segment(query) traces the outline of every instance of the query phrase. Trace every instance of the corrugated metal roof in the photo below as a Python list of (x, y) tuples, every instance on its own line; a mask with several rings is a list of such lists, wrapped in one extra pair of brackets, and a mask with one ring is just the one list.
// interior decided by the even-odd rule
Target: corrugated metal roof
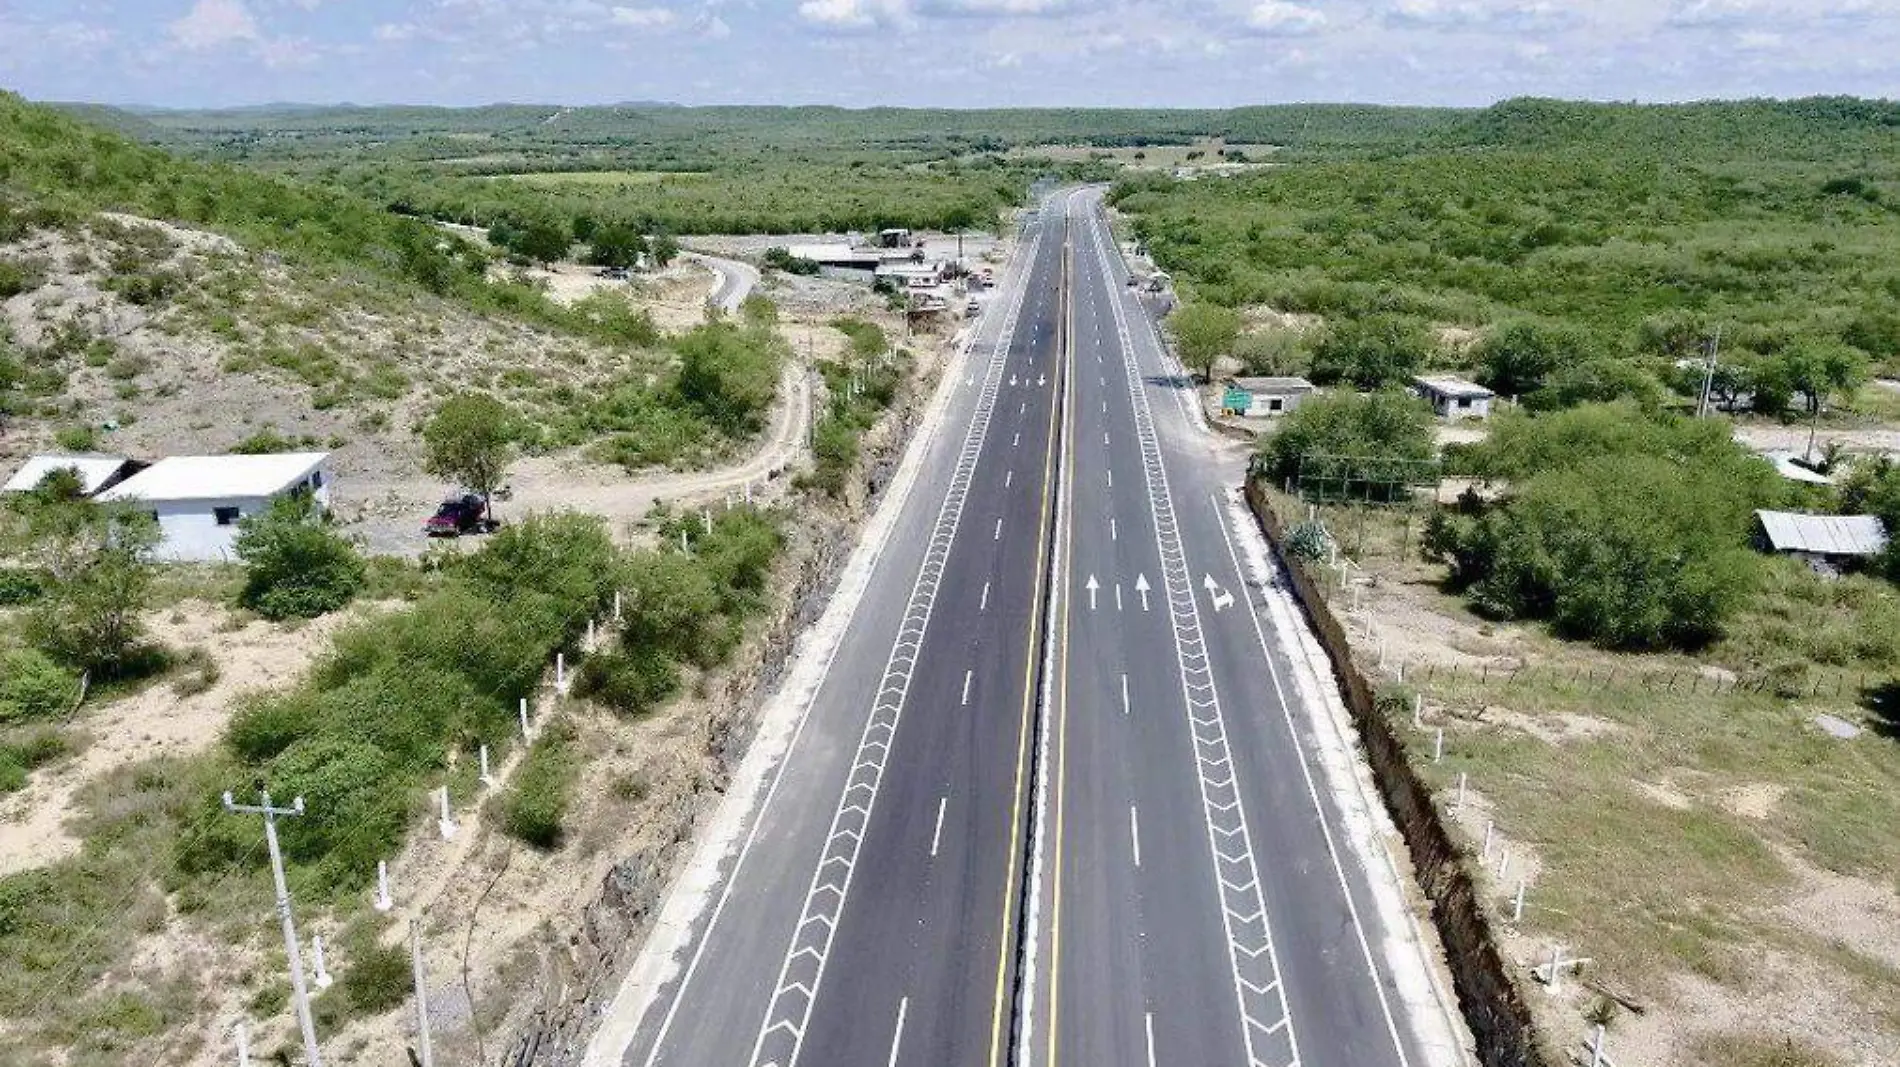
[(169, 457), (100, 495), (101, 501), (163, 501), (266, 497), (279, 493), (306, 477), (328, 458), (328, 453), (287, 453), (283, 454), (192, 456)]
[(34, 456), (10, 479), (0, 491), (11, 492), (24, 492), (37, 488), (49, 473), (62, 469), (72, 469), (78, 474), (84, 494), (90, 495), (98, 491), (100, 487), (123, 467), (128, 460), (122, 456), (98, 454), (48, 454)]
[(1756, 514), (1771, 545), (1776, 551), (1799, 552), (1833, 556), (1871, 556), (1879, 553), (1886, 546), (1887, 536), (1879, 517), (1870, 515), (1840, 516), (1758, 510)]

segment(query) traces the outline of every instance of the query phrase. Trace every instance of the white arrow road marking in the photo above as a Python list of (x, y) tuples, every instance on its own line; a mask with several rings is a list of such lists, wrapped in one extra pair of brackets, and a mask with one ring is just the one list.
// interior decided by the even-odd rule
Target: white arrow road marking
[(1090, 605), (1090, 611), (1096, 610), (1096, 600), (1098, 591), (1100, 586), (1095, 576), (1091, 574), (1088, 579), (1085, 587), (1089, 595)]
[(1016, 375), (1012, 374), (1009, 380), (1008, 385), (1013, 388), (1017, 386), (1019, 380)]
[(1037, 383), (1038, 387), (1045, 387), (1047, 383), (1046, 375), (1038, 375)]
[(1217, 613), (1225, 608), (1233, 605), (1235, 601), (1232, 594), (1226, 591), (1212, 578), (1211, 574), (1204, 574), (1204, 585), (1211, 597), (1213, 610)]
[(1150, 611), (1148, 595), (1151, 588), (1144, 574), (1138, 574), (1134, 589), (1140, 596), (1143, 612)]

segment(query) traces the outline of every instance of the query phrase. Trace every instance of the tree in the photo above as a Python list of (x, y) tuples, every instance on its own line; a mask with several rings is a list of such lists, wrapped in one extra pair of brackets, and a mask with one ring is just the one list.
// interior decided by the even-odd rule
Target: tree
[(1369, 394), (1343, 393), (1309, 398), (1285, 418), (1278, 431), (1263, 444), (1259, 465), (1276, 483), (1314, 473), (1338, 478), (1345, 492), (1386, 493), (1411, 484), (1418, 466), (1432, 459), (1434, 443), (1429, 410), (1419, 398), (1394, 391)]
[(629, 269), (637, 266), (641, 255), (646, 251), (646, 242), (636, 230), (626, 224), (617, 222), (602, 225), (593, 232), (587, 261), (592, 265), (615, 268)]
[(572, 242), (571, 227), (549, 216), (536, 216), (525, 219), (505, 219), (490, 227), (488, 236), (491, 243), (523, 258), (545, 264), (565, 258)]
[(345, 606), (365, 584), (366, 566), (351, 544), (323, 522), (312, 500), (303, 494), (276, 499), (268, 510), (242, 519), (234, 549), (246, 566), (246, 578), (239, 602), (270, 619), (313, 618)]
[(62, 515), (51, 536), (69, 540), (67, 544), (48, 553), (59, 561), (56, 579), (28, 615), (26, 629), (30, 642), (55, 660), (107, 679), (131, 676), (158, 665), (143, 643), (145, 632), (139, 615), (147, 605), (153, 573), (151, 556), (161, 537), (157, 524), (147, 513), (102, 507), (83, 500)]
[(1588, 359), (1591, 346), (1588, 336), (1573, 327), (1521, 319), (1505, 323), (1486, 335), (1478, 344), (1475, 355), (1479, 365), (1478, 381), (1502, 395), (1518, 397), (1541, 390), (1553, 374)]
[(1191, 370), (1198, 372), (1203, 379), (1211, 382), (1219, 359), (1230, 352), (1240, 331), (1240, 319), (1237, 312), (1221, 305), (1196, 301), (1175, 310), (1167, 319), (1184, 364)]
[(521, 432), (514, 411), (488, 394), (461, 394), (444, 402), (424, 427), (425, 468), (429, 473), (460, 483), (483, 497), (485, 510), (491, 493), (502, 481)]
[(1868, 375), (1868, 360), (1862, 352), (1842, 344), (1832, 343), (1801, 342), (1790, 346), (1757, 367), (1756, 377), (1760, 391), (1765, 394), (1799, 394), (1803, 399), (1811, 422), (1808, 452), (1812, 453), (1819, 418), (1829, 399), (1837, 394), (1851, 394), (1866, 382)]
[(1243, 332), (1234, 342), (1232, 353), (1246, 374), (1262, 376), (1279, 376), (1297, 373), (1304, 369), (1305, 355), (1302, 339), (1298, 333), (1288, 330)]
[(1503, 505), (1472, 515), (1439, 513), (1427, 528), (1426, 553), (1451, 565), (1453, 583), (1465, 589), (1478, 609), (1503, 618), (1548, 618), (1565, 634), (1620, 648), (1693, 647), (1721, 636), (1724, 625), (1747, 601), (1755, 589), (1759, 570), (1747, 544), (1747, 502), (1720, 478), (1655, 455), (1603, 456), (1531, 477)]
[(728, 322), (706, 323), (678, 337), (673, 344), (681, 362), (675, 387), (678, 397), (730, 436), (756, 433), (776, 393), (779, 370), (779, 353), (775, 336), (762, 329), (741, 327)]
[(1527, 405), (1537, 410), (1553, 410), (1589, 403), (1606, 403), (1628, 399), (1647, 409), (1660, 404), (1662, 389), (1656, 377), (1630, 360), (1603, 357), (1558, 369), (1548, 380), (1545, 387), (1532, 394)]
[(668, 266), (677, 258), (681, 251), (680, 243), (671, 235), (664, 232), (656, 232), (648, 237), (646, 241), (648, 254), (654, 267), (661, 268)]
[(1396, 315), (1373, 315), (1367, 317), (1336, 322), (1327, 328), (1315, 348), (1312, 364), (1312, 377), (1317, 384), (1351, 383), (1360, 389), (1373, 390), (1408, 380), (1425, 361), (1430, 351), (1430, 343), (1421, 324), (1414, 320)]

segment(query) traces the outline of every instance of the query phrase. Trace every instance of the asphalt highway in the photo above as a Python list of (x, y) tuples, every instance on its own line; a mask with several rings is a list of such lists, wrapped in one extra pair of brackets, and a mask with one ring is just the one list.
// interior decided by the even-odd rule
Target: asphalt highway
[(1244, 457), (1207, 433), (1132, 290), (1092, 190), (1050, 196), (1031, 222), (960, 366), (938, 432), (918, 444), (923, 457), (842, 638), (738, 845), (719, 859), (713, 889), (624, 1045), (589, 1063), (692, 1067), (1002, 1067), (1007, 1064), (1155, 1067), (1424, 1067), (1378, 951), (1395, 932), (1380, 928), (1366, 872), (1338, 841), (1339, 803), (1314, 781), (1309, 738), (1281, 680), (1292, 674), (1235, 539), (1246, 532), (1234, 498)]
[(1070, 438), (1057, 560), (1047, 830), (1051, 859), (1043, 884), (1047, 906), (1034, 1003), (1022, 1041), (1026, 1064), (1378, 1067), (1426, 1063), (1391, 1006), (1399, 999), (1373, 948), (1387, 941), (1364, 894), (1368, 873), (1337, 853), (1326, 829), (1343, 821), (1324, 790), (1309, 787), (1304, 738), (1279, 680), (1290, 673), (1235, 549), (1242, 460), (1195, 422), (1192, 396), (1146, 320), (1092, 193), (1069, 201), (1074, 252)]

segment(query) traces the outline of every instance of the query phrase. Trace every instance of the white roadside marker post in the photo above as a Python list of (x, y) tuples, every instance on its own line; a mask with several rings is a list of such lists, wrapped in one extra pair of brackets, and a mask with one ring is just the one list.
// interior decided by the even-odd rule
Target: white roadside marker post
[(250, 1067), (251, 1063), (248, 1024), (241, 1020), (235, 1024), (234, 1033), (238, 1056), (238, 1067)]
[(479, 770), (479, 780), (485, 787), (494, 788), (496, 783), (490, 772), (489, 757), (489, 751), (486, 743), (481, 743), (478, 750)]
[(1465, 804), (1467, 789), (1467, 772), (1460, 772), (1455, 806), (1453, 810), (1462, 810)]
[(1526, 898), (1526, 882), (1520, 879), (1515, 896), (1513, 907), (1512, 922), (1521, 922)]
[(1494, 821), (1486, 820), (1485, 831), (1482, 852), (1481, 851), (1482, 862), (1489, 864), (1492, 849), (1494, 832)]
[(1414, 697), (1412, 713), (1412, 722), (1414, 729), (1422, 729), (1422, 694), (1415, 694)]
[(327, 969), (322, 935), (313, 935), (312, 942), (314, 984), (320, 989), (327, 989), (335, 981)]
[(440, 834), (444, 840), (452, 840), (458, 828), (452, 818), (450, 803), (449, 788), (445, 785), (438, 789), (440, 815), (438, 820)]
[(621, 590), (615, 590), (613, 600), (613, 612), (612, 616), (613, 622), (617, 624), (622, 621), (623, 597)]
[(520, 729), (523, 739), (527, 738), (529, 731), (529, 717), (528, 700), (525, 696), (519, 700), (518, 714)]
[(412, 917), (410, 921), (412, 960), (417, 1017), (419, 1054), (422, 1067), (433, 1067), (432, 1047), (429, 1016), (427, 1004), (426, 977), (422, 953), (419, 919)]
[(556, 667), (555, 688), (560, 695), (565, 696), (568, 688), (564, 652), (556, 652)]
[(378, 882), (377, 889), (373, 904), (374, 909), (380, 912), (389, 912), (393, 907), (393, 900), (390, 893), (387, 866), (387, 861), (379, 860), (377, 866)]
[(1442, 727), (1436, 729), (1435, 736), (1433, 762), (1436, 763), (1442, 762), (1444, 742), (1444, 732)]

